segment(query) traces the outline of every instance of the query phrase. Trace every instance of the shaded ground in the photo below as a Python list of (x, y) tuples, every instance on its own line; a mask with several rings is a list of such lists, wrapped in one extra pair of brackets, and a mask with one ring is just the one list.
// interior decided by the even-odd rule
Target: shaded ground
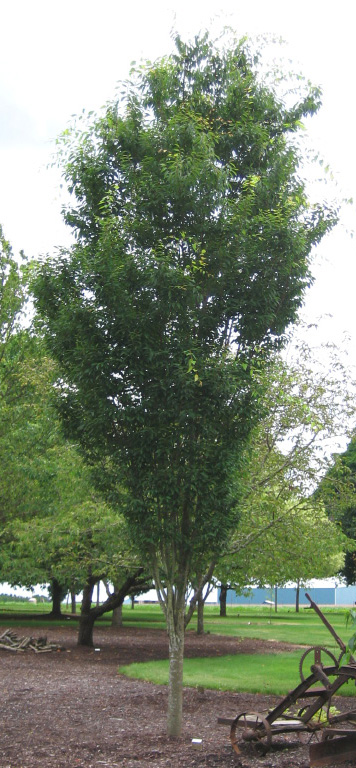
[[(260, 711), (275, 705), (279, 698), (254, 695), (184, 689), (184, 728), (180, 740), (169, 740), (165, 733), (167, 691), (165, 687), (128, 679), (117, 674), (117, 666), (135, 661), (167, 658), (167, 640), (164, 632), (126, 628), (118, 630), (100, 629), (95, 631), (96, 650), (76, 647), (76, 630), (70, 628), (47, 630), (47, 639), (64, 645), (67, 650), (44, 654), (36, 654), (29, 650), (19, 654), (0, 650), (1, 687), (0, 768), (104, 768), (164, 768), (305, 768), (309, 766), (308, 745), (301, 744), (293, 734), (287, 749), (285, 736), (282, 747), (276, 740), (272, 750), (263, 758), (248, 745), (240, 758), (233, 753), (229, 740), (229, 727), (216, 724), (218, 716), (233, 717), (240, 711)], [(191, 657), (292, 649), (286, 644), (209, 635), (200, 638), (188, 632), (186, 642), (186, 655)], [(341, 709), (354, 708), (352, 700), (342, 699)], [(192, 748), (192, 739), (202, 739), (202, 748), (198, 750)], [(27, 633), (37, 637), (40, 633), (31, 628)], [(26, 629), (13, 629), (18, 634), (27, 634)]]

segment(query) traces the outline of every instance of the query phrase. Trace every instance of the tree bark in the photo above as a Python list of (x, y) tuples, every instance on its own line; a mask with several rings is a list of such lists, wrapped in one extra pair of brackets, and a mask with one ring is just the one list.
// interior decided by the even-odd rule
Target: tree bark
[(129, 576), (119, 590), (108, 597), (106, 601), (98, 606), (91, 607), (93, 592), (95, 584), (99, 580), (96, 578), (89, 578), (87, 583), (83, 591), (83, 598), (79, 626), (78, 639), (77, 644), (93, 647), (93, 631), (95, 620), (105, 613), (113, 610), (122, 604), (126, 596), (132, 587), (142, 585), (142, 578), (143, 569), (139, 568), (135, 573)]
[(178, 571), (179, 575), (177, 579), (178, 584), (174, 584), (166, 578), (164, 586), (161, 582), (159, 568), (154, 566), (154, 580), (158, 599), (165, 616), (169, 641), (169, 684), (168, 697), (167, 734), (172, 737), (180, 737), (182, 725), (183, 683), (183, 665), (185, 628), (189, 622), (194, 612), (197, 600), (201, 596), (204, 586), (211, 578), (215, 563), (212, 563), (194, 594), (188, 610), (185, 614), (186, 602), (186, 593), (188, 582), (188, 563), (183, 557)]
[(168, 588), (168, 592), (167, 611), (166, 616), (169, 641), (169, 689), (168, 698), (167, 731), (168, 735), (176, 738), (180, 736), (182, 725), (183, 683), (184, 632), (185, 632), (184, 620), (185, 606), (185, 600), (184, 593), (180, 595), (174, 594), (172, 588)]
[(211, 580), (215, 566), (215, 561), (212, 561), (210, 564), (208, 569), (204, 576), (201, 578), (200, 583), (195, 591), (193, 596), (190, 602), (189, 608), (185, 616), (185, 627), (187, 627), (194, 613), (198, 598), (202, 596), (203, 590), (206, 584), (211, 581)]
[(76, 614), (76, 594), (75, 592), (71, 592), (71, 610), (72, 614)]
[(199, 598), (198, 596), (197, 605), (197, 634), (200, 635), (204, 634), (204, 600), (201, 594)]
[(92, 611), (91, 606), (94, 587), (96, 580), (94, 579), (89, 579), (83, 590), (83, 595), (80, 619), (79, 622), (79, 628), (77, 644), (92, 647), (93, 645), (93, 628), (96, 617), (95, 612)]
[(300, 584), (298, 579), (296, 589), (296, 609), (295, 607), (296, 612), (299, 612), (300, 602)]
[(221, 584), (220, 589), (220, 595), (219, 599), (220, 605), (220, 617), (226, 617), (227, 614), (226, 609), (227, 596), (228, 586), (225, 584)]
[(90, 647), (94, 647), (93, 636), (93, 632), (95, 619), (96, 618), (89, 614), (80, 617), (79, 624), (78, 637), (77, 644)]
[(112, 616), (112, 620), (111, 625), (113, 628), (117, 628), (122, 627), (123, 623), (122, 618), (122, 604), (120, 604), (120, 605), (113, 609)]
[[(111, 626), (114, 628), (122, 627), (122, 604), (113, 609), (112, 614), (112, 619)], [(104, 584), (106, 591), (107, 597), (110, 598), (112, 593), (110, 592), (109, 583), (107, 580), (104, 580)], [(113, 585), (114, 589), (114, 592), (118, 592), (120, 587), (114, 583)]]
[[(111, 625), (113, 628), (117, 628), (122, 627), (122, 602), (121, 604), (114, 608), (112, 614), (112, 620)], [(120, 588), (119, 584), (114, 584), (114, 593), (118, 593)]]
[(61, 602), (65, 595), (66, 591), (61, 585), (57, 579), (52, 579), (50, 588), (52, 601), (52, 609), (49, 615), (52, 618), (62, 618), (61, 606)]

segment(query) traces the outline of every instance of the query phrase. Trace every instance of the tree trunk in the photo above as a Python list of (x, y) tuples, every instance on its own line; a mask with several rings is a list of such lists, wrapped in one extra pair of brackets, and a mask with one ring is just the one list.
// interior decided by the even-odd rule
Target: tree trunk
[(135, 602), (135, 597), (133, 594), (131, 597), (131, 608), (133, 611)]
[(275, 611), (277, 614), (278, 608), (278, 597), (277, 586), (275, 586), (274, 591), (274, 595)]
[[(116, 628), (122, 627), (123, 623), (122, 618), (122, 602), (118, 606), (113, 608), (112, 615), (111, 627)], [(108, 599), (112, 597), (112, 593), (110, 591), (109, 585), (108, 581), (104, 581), (104, 583)], [(114, 593), (119, 593), (120, 589), (120, 585), (116, 583), (113, 584)]]
[(183, 683), (184, 629), (185, 631), (184, 623), (185, 605), (184, 592), (180, 596), (176, 593), (173, 597), (173, 589), (168, 586), (168, 595), (167, 612), (166, 616), (169, 641), (169, 687), (168, 698), (167, 731), (168, 735), (172, 737), (179, 737), (181, 733), (182, 723)]
[(118, 591), (109, 596), (107, 600), (98, 606), (91, 607), (94, 587), (97, 582), (97, 578), (89, 578), (87, 583), (83, 591), (83, 597), (82, 606), (79, 624), (78, 645), (93, 646), (93, 629), (95, 620), (107, 612), (112, 611), (123, 603), (126, 596), (133, 587), (141, 588), (142, 584), (142, 575), (143, 569), (139, 568), (136, 572), (129, 576)]
[(71, 610), (72, 614), (76, 614), (76, 594), (75, 592), (71, 592)]
[(90, 614), (80, 615), (78, 637), (77, 644), (90, 647), (94, 647), (93, 636), (93, 631), (94, 627), (95, 617)]
[(122, 604), (113, 609), (111, 626), (114, 628), (118, 628), (123, 626), (122, 613)]
[(167, 583), (164, 587), (161, 583), (158, 568), (155, 569), (154, 578), (158, 599), (165, 615), (169, 640), (169, 680), (167, 726), (167, 734), (172, 737), (180, 737), (182, 722), (184, 637), (185, 629), (194, 613), (196, 602), (201, 595), (204, 585), (210, 581), (214, 567), (214, 562), (211, 563), (207, 572), (201, 582), (190, 603), (189, 611), (185, 612), (186, 604), (185, 600), (188, 581), (188, 568), (184, 558), (180, 570), (179, 586), (175, 586), (171, 583)]
[(298, 579), (296, 589), (296, 612), (299, 612), (300, 602), (300, 584)]
[(52, 579), (50, 589), (52, 601), (52, 609), (49, 615), (52, 618), (62, 618), (61, 606), (61, 602), (64, 597), (66, 592), (58, 581), (57, 579)]
[(85, 586), (83, 592), (83, 596), (79, 626), (78, 639), (77, 644), (91, 647), (94, 645), (93, 640), (93, 629), (96, 616), (94, 612), (91, 611), (91, 606), (95, 580), (89, 579), (88, 583)]
[(197, 605), (197, 634), (200, 635), (204, 634), (204, 600), (201, 594), (199, 598), (198, 596)]
[(189, 608), (185, 614), (185, 620), (184, 618), (185, 628), (187, 627), (194, 613), (197, 603), (198, 599), (201, 597), (204, 603), (210, 591), (209, 588), (204, 598), (203, 596), (203, 589), (211, 580), (215, 566), (215, 561), (212, 561), (209, 566), (207, 571), (201, 579), (200, 577), (200, 584), (199, 582), (196, 589), (195, 589), (193, 597), (191, 598)]
[(226, 608), (227, 594), (228, 586), (225, 584), (221, 584), (220, 591), (220, 596), (219, 600), (220, 604), (220, 617), (226, 617), (227, 613), (226, 612)]

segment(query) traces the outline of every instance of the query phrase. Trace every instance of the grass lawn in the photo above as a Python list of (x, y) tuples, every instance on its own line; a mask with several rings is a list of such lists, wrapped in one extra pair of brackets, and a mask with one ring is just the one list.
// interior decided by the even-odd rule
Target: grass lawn
[[(229, 655), (220, 657), (193, 659), (185, 659), (184, 664), (183, 682), (184, 686), (193, 687), (201, 686), (208, 689), (229, 690), (240, 692), (280, 695), (284, 696), (300, 682), (299, 671), (300, 652), (295, 651), (290, 653), (278, 654)], [(168, 661), (155, 661), (157, 662), (138, 663), (120, 667), (118, 671), (126, 676), (159, 684), (168, 684)], [(355, 684), (351, 681), (340, 691), (341, 695), (356, 696)]]
[[(184, 663), (184, 685), (245, 692), (283, 695), (296, 686), (299, 681), (298, 667), (301, 651), (279, 654), (258, 654), (196, 659), (186, 659)], [(229, 607), (227, 618), (220, 618), (218, 606), (207, 606), (205, 610), (205, 631), (216, 634), (281, 641), (308, 646), (315, 645), (326, 645), (338, 658), (339, 649), (334, 639), (313, 610), (301, 610), (298, 614), (291, 608), (280, 608), (276, 613), (268, 607)], [(46, 615), (51, 609), (51, 604), (45, 603), (32, 604), (27, 602), (14, 602), (0, 602), (0, 625), (9, 626), (9, 614), (12, 626), (38, 628), (61, 626), (77, 628), (80, 606), (76, 617), (72, 617), (63, 605), (63, 619), (51, 620)], [(165, 624), (163, 615), (158, 605), (136, 605), (134, 610), (128, 605), (123, 607), (123, 625), (139, 628), (164, 629)], [(168, 683), (168, 660), (120, 667), (120, 673), (133, 677), (163, 684)], [(346, 625), (346, 609), (325, 608), (324, 613), (340, 637), (346, 642), (352, 632)], [(101, 627), (110, 626), (111, 614), (107, 614), (96, 623)], [(355, 695), (355, 686), (351, 682), (345, 688), (345, 695)], [(188, 632), (196, 630), (196, 620), (192, 619)]]
[[(183, 685), (193, 687), (202, 686), (209, 689), (246, 691), (260, 693), (283, 694), (294, 687), (298, 678), (298, 668), (300, 653), (295, 652), (288, 654), (260, 654), (236, 656), (232, 655), (211, 658), (191, 659), (185, 659)], [(168, 684), (168, 661), (157, 661), (159, 662), (137, 663), (120, 667), (118, 671), (126, 676), (141, 679), (159, 684)]]
[[(207, 688), (245, 692), (284, 695), (299, 683), (299, 665), (301, 650), (290, 653), (282, 654), (246, 655), (196, 659), (186, 659), (184, 663), (184, 686), (202, 686)], [(205, 610), (205, 631), (212, 633), (243, 637), (282, 641), (297, 644), (327, 646), (338, 658), (340, 650), (336, 642), (328, 630), (313, 610), (303, 609), (298, 614), (291, 608), (282, 608), (276, 613), (268, 607), (230, 607), (226, 618), (220, 618), (218, 607), (208, 606)], [(119, 673), (160, 684), (168, 684), (168, 660), (141, 664), (136, 664), (121, 668)], [(124, 610), (125, 624), (136, 626), (163, 626), (155, 606), (136, 606), (134, 611)], [(346, 609), (325, 608), (324, 613), (339, 636), (346, 642), (351, 632), (346, 625)], [(355, 686), (351, 682), (342, 689), (342, 695), (354, 696), (356, 691)], [(197, 627), (194, 618), (188, 628), (192, 631)]]
[[(293, 653), (261, 654), (234, 656), (219, 656), (215, 658), (191, 659), (184, 659), (183, 685), (190, 687), (200, 686), (223, 691), (233, 691), (250, 693), (274, 694), (283, 696), (298, 685), (300, 680), (298, 668), (301, 654), (295, 650)], [(168, 685), (168, 661), (153, 661), (142, 664), (133, 664), (119, 668), (120, 674), (162, 685)], [(347, 696), (356, 696), (356, 687), (351, 681), (342, 688), (339, 694)]]
[[(242, 607), (234, 606), (228, 609), (228, 614), (226, 618), (220, 618), (218, 606), (206, 606), (204, 628), (207, 633), (281, 641), (297, 644), (314, 645), (318, 644), (326, 646), (333, 650), (337, 649), (335, 641), (320, 619), (312, 609), (301, 609), (298, 614), (291, 608), (279, 608), (277, 614), (268, 607)], [(137, 605), (133, 611), (129, 606), (124, 606), (123, 611), (124, 622), (126, 626), (158, 628), (164, 628), (165, 624), (160, 608), (155, 605)], [(324, 613), (338, 634), (346, 642), (351, 633), (350, 629), (346, 625), (346, 609), (334, 608), (325, 608)], [(196, 620), (194, 617), (188, 626), (188, 631), (196, 630)]]
[[(229, 607), (227, 618), (220, 618), (218, 606), (206, 606), (205, 611), (205, 631), (214, 634), (282, 641), (297, 644), (326, 646), (335, 652), (338, 648), (333, 638), (318, 616), (311, 610), (302, 610), (298, 614), (291, 608), (280, 608), (276, 613), (268, 607)], [(1, 613), (14, 614), (11, 624), (21, 625), (21, 622), (38, 626), (62, 626), (70, 623), (77, 624), (80, 607), (76, 619), (70, 616), (70, 608), (62, 604), (63, 618), (56, 621), (45, 618), (51, 609), (51, 603), (42, 603), (14, 602), (0, 602), (0, 625), (8, 625), (8, 618), (4, 618)], [(133, 611), (129, 605), (123, 605), (123, 625), (139, 628), (164, 629), (166, 624), (159, 605), (136, 605)], [(326, 608), (324, 613), (340, 637), (346, 642), (351, 633), (350, 629), (346, 625), (346, 609)], [(109, 626), (111, 621), (110, 612), (97, 621), (99, 626)], [(197, 621), (194, 617), (188, 627), (188, 631), (195, 631)]]

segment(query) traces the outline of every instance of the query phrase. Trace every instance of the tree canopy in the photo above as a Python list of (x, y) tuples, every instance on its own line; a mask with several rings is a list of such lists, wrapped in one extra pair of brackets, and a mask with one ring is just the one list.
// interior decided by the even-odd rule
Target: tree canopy
[[(334, 575), (340, 570), (352, 544), (354, 530), (344, 528), (344, 534), (337, 518), (328, 516), (324, 504), (324, 494), (314, 492), (323, 478), (329, 477), (328, 487), (329, 513), (331, 500), (331, 477), (336, 475), (330, 447), (337, 439), (351, 433), (355, 415), (355, 384), (347, 368), (338, 360), (337, 351), (331, 347), (317, 349), (309, 347), (306, 342), (297, 344), (294, 334), (294, 359), (290, 360), (285, 350), (273, 358), (263, 373), (266, 383), (263, 399), (264, 416), (251, 433), (245, 453), (246, 457), (243, 472), (239, 471), (240, 497), (240, 516), (236, 530), (232, 532), (226, 554), (218, 564), (215, 573), (223, 584), (229, 584), (240, 590), (252, 583), (281, 585), (289, 581), (304, 583), (309, 579)], [(349, 504), (351, 487), (345, 472), (338, 471), (337, 497), (333, 488), (339, 509)]]
[[(334, 462), (332, 466), (322, 479), (318, 487), (317, 493), (323, 500), (330, 518), (339, 522), (345, 535), (355, 540), (356, 536), (356, 437), (354, 433), (345, 451), (334, 456)], [(340, 573), (348, 585), (356, 584), (356, 552), (354, 547), (346, 553), (345, 562)]]
[(124, 87), (120, 98), (107, 105), (103, 115), (81, 120), (59, 140), (60, 161), (72, 199), (64, 213), (67, 224), (74, 229), (76, 245), (42, 264), (33, 287), (50, 350), (60, 367), (58, 389), (61, 412), (68, 431), (80, 441), (88, 460), (100, 466), (112, 499), (117, 487), (127, 488), (124, 511), (152, 573), (167, 620), (171, 662), (168, 731), (173, 736), (180, 732), (184, 612), (189, 573), (205, 551), (217, 557), (238, 514), (230, 482), (259, 411), (257, 368), (261, 368), (295, 317), (310, 279), (309, 264), (311, 250), (335, 221), (335, 212), (309, 203), (298, 170), (298, 151), (293, 138), (302, 118), (317, 111), (320, 93), (310, 88), (290, 109), (257, 76), (254, 59), (243, 40), (222, 51), (205, 35), (187, 44), (177, 37), (175, 54), (139, 69)]
[(37, 505), (41, 494), (44, 502), (45, 489), (40, 482), (40, 477), (44, 478), (44, 468), (41, 462), (41, 453), (44, 443), (50, 441), (51, 429), (47, 420), (48, 412), (43, 411), (43, 418), (38, 420), (41, 399), (45, 382), (48, 378), (49, 369), (48, 360), (44, 360), (40, 346), (27, 329), (25, 320), (27, 295), (28, 265), (22, 254), (15, 260), (10, 244), (6, 240), (0, 226), (0, 467), (0, 536), (9, 520), (16, 516), (26, 517), (34, 511), (33, 497), (37, 495)]

